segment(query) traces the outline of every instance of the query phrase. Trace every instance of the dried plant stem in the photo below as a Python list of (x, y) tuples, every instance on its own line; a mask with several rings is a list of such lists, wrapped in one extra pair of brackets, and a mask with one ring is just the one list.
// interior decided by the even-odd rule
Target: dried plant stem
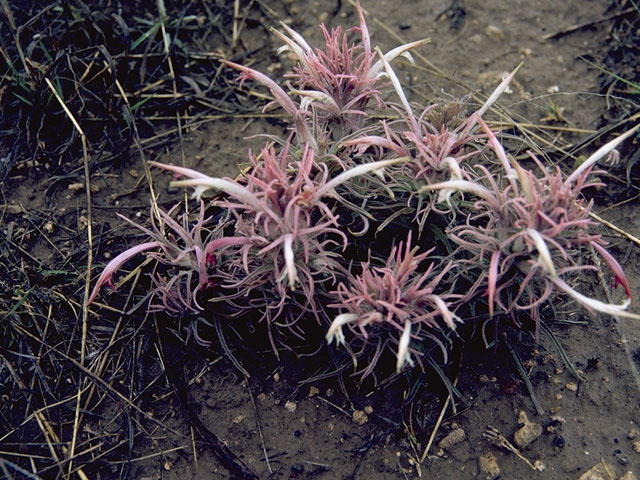
[(634, 243), (640, 247), (640, 239), (629, 233), (623, 230), (612, 223), (602, 218), (596, 214), (590, 211), (589, 216), (611, 230), (613, 230)]
[(439, 416), (434, 427), (427, 444), (420, 459), (420, 465), (425, 461), (427, 457), (431, 447), (439, 430), (445, 414), (451, 401), (451, 394), (448, 394)]
[[(80, 356), (80, 365), (84, 367), (85, 361), (87, 337), (88, 313), (88, 301), (90, 293), (90, 285), (93, 255), (92, 215), (91, 204), (91, 192), (89, 164), (89, 159), (86, 136), (74, 116), (70, 111), (49, 79), (45, 77), (45, 81), (80, 136), (82, 145), (85, 180), (85, 192), (87, 204), (87, 236), (88, 244), (86, 274), (84, 293), (84, 299), (82, 309), (82, 326)], [(73, 460), (81, 420), (80, 409), (82, 397), (82, 382), (79, 382), (77, 391), (73, 433), (68, 455), (69, 462), (67, 475), (70, 476), (73, 470)]]

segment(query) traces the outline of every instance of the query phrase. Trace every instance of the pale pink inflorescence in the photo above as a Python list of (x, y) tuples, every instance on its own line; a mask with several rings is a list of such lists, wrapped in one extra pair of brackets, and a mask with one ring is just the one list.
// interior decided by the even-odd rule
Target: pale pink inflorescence
[[(640, 319), (628, 310), (632, 292), (624, 273), (590, 219), (591, 204), (583, 196), (584, 189), (598, 183), (590, 178), (596, 164), (636, 131), (635, 127), (604, 146), (567, 176), (559, 169), (550, 170), (533, 154), (517, 163), (482, 118), (508, 86), (520, 67), (516, 68), (474, 113), (465, 113), (465, 104), (420, 106), (410, 102), (390, 62), (427, 42), (422, 40), (403, 45), (384, 53), (372, 47), (364, 13), (356, 1), (358, 25), (349, 30), (322, 28), (324, 47), (313, 49), (302, 36), (285, 24), (275, 34), (297, 61), (284, 86), (257, 70), (225, 60), (225, 65), (240, 71), (240, 83), (253, 80), (268, 88), (275, 101), (292, 119), (292, 128), (286, 140), (273, 135), (257, 156), (249, 152), (250, 167), (235, 179), (213, 177), (194, 169), (155, 162), (148, 163), (177, 176), (171, 186), (193, 188), (197, 206), (178, 216), (178, 205), (167, 212), (153, 205), (150, 229), (127, 220), (148, 237), (109, 261), (97, 281), (87, 303), (93, 302), (104, 285), (110, 285), (113, 274), (140, 253), (154, 260), (150, 308), (176, 315), (198, 313), (222, 304), (236, 317), (257, 311), (268, 325), (271, 343), (277, 351), (274, 327), (307, 341), (308, 318), (325, 328), (324, 340), (338, 352), (347, 352), (361, 378), (376, 374), (380, 358), (395, 355), (395, 373), (409, 367), (422, 367), (434, 349), (440, 349), (446, 363), (447, 344), (457, 327), (475, 316), (496, 322), (526, 316), (539, 323), (541, 305), (565, 295), (591, 311)], [(590, 253), (602, 259), (626, 296), (620, 304), (609, 304), (582, 294), (572, 285), (584, 272), (596, 269), (588, 260)], [(370, 115), (373, 111), (391, 113), (396, 119), (376, 120)], [(383, 89), (388, 87), (399, 103), (391, 103)]]

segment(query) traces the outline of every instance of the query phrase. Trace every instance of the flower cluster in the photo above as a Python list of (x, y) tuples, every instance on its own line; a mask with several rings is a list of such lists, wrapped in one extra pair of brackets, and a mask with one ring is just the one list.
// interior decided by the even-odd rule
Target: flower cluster
[[(584, 188), (591, 185), (594, 165), (634, 132), (634, 128), (600, 149), (567, 177), (558, 169), (550, 170), (533, 154), (520, 163), (507, 154), (496, 133), (481, 118), (509, 84), (518, 69), (506, 78), (480, 108), (466, 116), (464, 104), (419, 106), (410, 103), (390, 62), (427, 41), (405, 44), (385, 54), (372, 47), (362, 9), (356, 4), (359, 25), (345, 32), (323, 28), (325, 47), (313, 50), (299, 34), (285, 25), (274, 32), (297, 61), (284, 87), (255, 69), (225, 61), (225, 65), (240, 71), (240, 83), (253, 79), (269, 89), (275, 100), (293, 119), (293, 129), (286, 139), (271, 136), (259, 155), (249, 154), (250, 167), (235, 179), (213, 177), (192, 169), (151, 162), (153, 166), (177, 175), (172, 186), (194, 188), (197, 215), (176, 217), (178, 206), (167, 212), (152, 207), (150, 228), (134, 224), (149, 238), (118, 255), (103, 270), (87, 303), (94, 301), (103, 285), (129, 260), (142, 252), (155, 262), (151, 307), (175, 314), (204, 311), (209, 302), (224, 303), (236, 318), (256, 310), (267, 325), (274, 350), (286, 345), (286, 340), (274, 341), (273, 330), (290, 332), (310, 342), (325, 342), (349, 353), (360, 376), (376, 375), (381, 357), (396, 356), (395, 371), (421, 365), (438, 346), (446, 359), (446, 338), (471, 315), (497, 320), (524, 313), (538, 321), (540, 305), (566, 295), (591, 311), (636, 318), (640, 316), (626, 311), (632, 295), (626, 277), (589, 218), (592, 204), (583, 198)], [(588, 260), (590, 253), (599, 256), (625, 291), (626, 301), (617, 306), (581, 294), (572, 286), (584, 271), (596, 269)], [(321, 338), (305, 338), (311, 323), (324, 329)], [(390, 85), (399, 103), (383, 100), (382, 89)], [(377, 120), (373, 111), (392, 114), (396, 119)], [(211, 199), (204, 196), (210, 189), (217, 192)]]

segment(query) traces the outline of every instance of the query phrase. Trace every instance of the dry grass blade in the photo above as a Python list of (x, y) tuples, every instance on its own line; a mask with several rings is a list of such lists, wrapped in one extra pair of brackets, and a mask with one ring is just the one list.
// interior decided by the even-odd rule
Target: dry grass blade
[[(90, 281), (93, 257), (93, 249), (91, 187), (89, 165), (89, 157), (86, 137), (75, 117), (69, 110), (65, 103), (49, 79), (45, 77), (45, 81), (65, 112), (80, 136), (82, 144), (84, 170), (85, 178), (85, 188), (87, 204), (87, 234), (88, 248), (87, 253), (86, 276), (83, 305), (82, 310), (82, 334), (80, 352), (80, 365), (84, 366), (85, 360), (87, 341), (88, 309), (88, 303), (90, 288)], [(68, 471), (68, 475), (71, 474), (73, 463), (71, 460), (74, 456), (77, 438), (81, 420), (80, 415), (82, 386), (78, 385), (73, 433), (68, 455), (69, 459)]]

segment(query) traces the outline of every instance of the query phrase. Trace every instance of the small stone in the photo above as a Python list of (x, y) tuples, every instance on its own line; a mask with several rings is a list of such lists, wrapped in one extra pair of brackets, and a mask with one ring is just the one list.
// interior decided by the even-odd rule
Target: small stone
[(532, 56), (533, 52), (533, 51), (531, 48), (521, 47), (519, 48), (519, 52), (522, 56), (527, 58)]
[(632, 447), (635, 452), (640, 454), (640, 441), (636, 441), (632, 442)]
[(279, 382), (280, 380), (280, 374), (279, 372), (275, 372), (273, 375), (273, 378), (274, 382)]
[(239, 424), (244, 421), (244, 420), (246, 417), (246, 415), (237, 415), (232, 421), (233, 424)]
[(628, 439), (633, 440), (634, 440), (640, 436), (640, 431), (636, 428), (632, 428), (629, 432), (627, 436)]
[(54, 226), (53, 222), (49, 221), (47, 221), (43, 226), (43, 230), (48, 234), (52, 234), (54, 231)]
[(529, 445), (541, 435), (543, 430), (541, 425), (533, 422), (527, 422), (520, 428), (515, 432), (514, 437), (514, 442), (516, 446), (522, 449)]
[(134, 168), (132, 168), (128, 170), (129, 175), (134, 178), (138, 178), (140, 176), (139, 171)]
[(619, 478), (619, 480), (637, 480), (637, 478), (635, 474), (631, 471), (629, 471)]
[(559, 420), (563, 417), (552, 417), (552, 419), (546, 426), (546, 431), (549, 433), (558, 433), (562, 431), (563, 427), (564, 420)]
[(552, 445), (557, 448), (560, 449), (564, 448), (566, 442), (563, 436), (561, 435), (555, 435), (552, 440)]
[(481, 374), (478, 378), (481, 383), (490, 383), (490, 380), (488, 376), (484, 374)]
[(312, 398), (320, 393), (319, 389), (317, 387), (313, 386), (311, 386), (307, 397)]
[(266, 400), (267, 397), (265, 393), (260, 393), (257, 397), (257, 398), (259, 401), (263, 401)]
[(368, 417), (366, 413), (364, 411), (360, 410), (355, 410), (352, 415), (352, 419), (355, 423), (359, 425), (363, 425), (367, 423), (368, 421)]
[(285, 409), (292, 413), (296, 411), (297, 407), (297, 405), (295, 402), (291, 401), (287, 401), (285, 404)]
[(363, 410), (367, 415), (371, 415), (373, 412), (373, 407), (369, 405), (366, 405)]
[(494, 25), (491, 25), (486, 28), (485, 33), (487, 37), (494, 41), (504, 41), (504, 34), (502, 30), (498, 27)]
[(98, 193), (100, 190), (100, 186), (97, 184), (91, 184), (90, 187), (90, 191), (93, 193)]
[(84, 184), (82, 183), (71, 183), (73, 184), (69, 184), (67, 188), (72, 191), (79, 191), (84, 189)]
[(559, 413), (561, 411), (561, 407), (559, 406), (555, 406), (550, 408), (550, 413), (555, 414)]
[(573, 392), (576, 392), (578, 388), (578, 386), (577, 384), (573, 382), (570, 382), (565, 385), (566, 386), (564, 387)]
[(487, 454), (480, 456), (478, 460), (479, 462), (479, 467), (482, 477), (486, 480), (493, 480), (497, 479), (500, 475), (500, 469), (495, 456), (491, 453), (487, 453)]
[(605, 462), (601, 461), (585, 472), (576, 480), (608, 480), (615, 477), (615, 471), (613, 467)]
[(529, 423), (530, 423), (528, 417), (524, 411), (520, 411), (518, 415), (518, 424), (521, 425), (525, 425)]
[(465, 431), (461, 428), (457, 428), (453, 430), (440, 441), (438, 445), (441, 448), (446, 450), (449, 449), (455, 445), (460, 443), (464, 441), (466, 437)]

